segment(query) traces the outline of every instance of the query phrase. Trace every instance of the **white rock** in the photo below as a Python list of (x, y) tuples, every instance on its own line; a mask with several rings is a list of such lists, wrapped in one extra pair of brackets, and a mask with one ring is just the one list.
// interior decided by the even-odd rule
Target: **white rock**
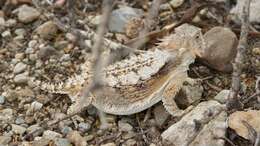
[(48, 130), (46, 131), (44, 131), (43, 136), (43, 138), (51, 140), (55, 140), (57, 138), (61, 138), (62, 136), (62, 135), (54, 131)]
[[(209, 101), (203, 102), (197, 105), (191, 112), (186, 115), (179, 121), (171, 126), (165, 131), (161, 135), (164, 142), (165, 143), (178, 146), (186, 146), (193, 142), (193, 141), (200, 141), (200, 142), (201, 146), (207, 146), (206, 142), (212, 143), (209, 145), (219, 146), (223, 146), (224, 144), (223, 140), (217, 139), (217, 141), (213, 135), (216, 131), (221, 130), (221, 132), (218, 132), (219, 136), (224, 136), (223, 133), (225, 134), (226, 126), (222, 123), (225, 123), (225, 118), (226, 114), (224, 113), (220, 113), (224, 111), (224, 106), (219, 103), (216, 101), (210, 100), (212, 101)], [(208, 139), (203, 141), (199, 140), (203, 140), (203, 137), (199, 136), (197, 135), (205, 135), (205, 130), (208, 131), (213, 131), (212, 135), (208, 134)], [(221, 123), (220, 128), (217, 128), (219, 126), (214, 124), (215, 123)], [(213, 124), (216, 128), (214, 128), (210, 125), (213, 123)], [(207, 128), (205, 127), (209, 127), (209, 129)], [(221, 116), (218, 118), (216, 117)], [(196, 145), (195, 142), (194, 145)]]
[(5, 97), (4, 96), (0, 96), (0, 104), (4, 104), (5, 101)]
[(11, 32), (8, 30), (5, 31), (1, 34), (3, 38), (11, 37)]
[(33, 21), (37, 19), (40, 15), (40, 14), (35, 8), (31, 7), (30, 7), (27, 5), (23, 5), (19, 8), (18, 9), (18, 17), (19, 21), (23, 22), (24, 23), (28, 23)]
[(26, 84), (28, 82), (29, 78), (27, 74), (25, 73), (21, 73), (23, 74), (19, 74), (14, 77), (14, 82), (17, 84)]
[(31, 107), (33, 111), (37, 111), (41, 109), (43, 105), (42, 103), (35, 101), (31, 104)]
[(16, 74), (23, 72), (26, 68), (28, 66), (22, 62), (20, 62), (16, 64), (13, 71), (15, 75)]
[(223, 104), (225, 104), (228, 98), (228, 96), (230, 92), (230, 90), (223, 90), (219, 92), (214, 98), (214, 99)]
[(27, 129), (23, 127), (18, 125), (12, 124), (12, 131), (17, 134), (23, 135), (25, 132), (26, 130)]
[(0, 26), (5, 26), (5, 19), (2, 17), (0, 17)]
[(238, 111), (231, 114), (228, 119), (228, 125), (231, 129), (235, 130), (238, 135), (246, 139), (251, 139), (251, 135), (247, 127), (244, 122), (245, 122), (251, 126), (255, 131), (260, 131), (260, 111), (254, 110), (250, 110), (248, 111)]
[(170, 1), (171, 7), (172, 5), (175, 9), (176, 8), (182, 5), (184, 1), (185, 0), (172, 0)]
[(7, 123), (12, 121), (14, 117), (13, 114), (13, 110), (11, 109), (7, 109), (9, 108), (1, 110), (0, 111), (0, 123)]

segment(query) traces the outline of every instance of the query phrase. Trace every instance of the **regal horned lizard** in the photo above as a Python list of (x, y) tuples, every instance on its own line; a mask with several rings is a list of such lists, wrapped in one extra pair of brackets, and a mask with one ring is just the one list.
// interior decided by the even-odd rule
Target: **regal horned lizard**
[(76, 111), (82, 108), (78, 106), (86, 106), (90, 104), (107, 113), (119, 115), (126, 115), (136, 113), (146, 109), (158, 102), (162, 100), (166, 110), (176, 117), (185, 111), (179, 109), (174, 100), (174, 97), (182, 86), (183, 82), (189, 79), (187, 73), (190, 64), (194, 62), (196, 55), (199, 55), (202, 49), (205, 45), (200, 28), (185, 24), (175, 29), (175, 33), (161, 40), (156, 49), (139, 52), (129, 56), (125, 59), (116, 62), (102, 70), (103, 85), (99, 90), (91, 92), (91, 97), (88, 97), (87, 103), (80, 103), (80, 96), (84, 87), (90, 84), (93, 75), (91, 69), (91, 61), (86, 61), (83, 66), (81, 73), (70, 78), (66, 81), (58, 84), (44, 83), (43, 81), (40, 85), (41, 89), (54, 93), (68, 94), (73, 102), (76, 102), (70, 107), (69, 112)]

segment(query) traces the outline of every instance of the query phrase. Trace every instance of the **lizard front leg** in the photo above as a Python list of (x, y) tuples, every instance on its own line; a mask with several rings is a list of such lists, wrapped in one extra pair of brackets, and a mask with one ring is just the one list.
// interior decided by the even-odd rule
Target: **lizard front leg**
[(92, 98), (90, 97), (82, 97), (82, 96), (80, 93), (78, 94), (71, 96), (73, 95), (69, 95), (69, 97), (73, 103), (72, 104), (68, 109), (67, 112), (67, 114), (72, 114), (76, 113), (80, 111), (84, 108), (90, 105), (92, 101)]
[(165, 88), (163, 92), (163, 96), (162, 101), (165, 108), (172, 116), (176, 117), (180, 117), (189, 112), (193, 107), (194, 106), (190, 106), (184, 110), (180, 109), (177, 104), (175, 100), (177, 94), (182, 87), (184, 82), (187, 81), (194, 80), (188, 77), (186, 71), (184, 74), (184, 72), (177, 75), (169, 81)]

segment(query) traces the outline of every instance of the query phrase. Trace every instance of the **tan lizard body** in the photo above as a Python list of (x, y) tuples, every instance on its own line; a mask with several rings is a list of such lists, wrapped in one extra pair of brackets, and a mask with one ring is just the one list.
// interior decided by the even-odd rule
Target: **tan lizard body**
[(99, 109), (108, 113), (120, 115), (126, 115), (136, 113), (146, 109), (158, 102), (162, 100), (166, 109), (173, 115), (178, 115), (183, 112), (177, 107), (173, 97), (174, 97), (182, 86), (183, 82), (188, 79), (187, 72), (190, 64), (194, 62), (195, 58), (195, 55), (199, 55), (200, 51), (204, 44), (201, 32), (199, 28), (186, 24), (176, 29), (176, 33), (162, 40), (162, 42), (158, 45), (157, 49), (136, 53), (121, 61), (116, 62), (113, 64), (106, 67), (102, 72), (103, 85), (99, 90), (91, 92), (91, 97), (88, 97), (87, 103), (79, 103), (79, 98), (82, 91), (83, 87), (88, 85), (91, 81), (92, 74), (91, 69), (91, 61), (84, 62), (82, 73), (74, 76), (65, 82), (58, 84), (53, 84), (41, 83), (41, 89), (54, 93), (68, 94), (75, 103), (69, 110), (70, 112), (78, 110), (83, 107), (78, 106), (85, 106), (92, 104)]

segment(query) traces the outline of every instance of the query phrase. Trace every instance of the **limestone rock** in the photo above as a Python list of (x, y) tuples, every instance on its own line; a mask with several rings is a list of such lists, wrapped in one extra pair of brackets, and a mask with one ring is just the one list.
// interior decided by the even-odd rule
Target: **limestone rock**
[(260, 131), (260, 111), (254, 110), (250, 110), (248, 111), (238, 111), (234, 113), (231, 114), (228, 119), (228, 125), (231, 129), (235, 130), (237, 134), (246, 139), (250, 139), (248, 128), (245, 126), (244, 122), (248, 123), (250, 125), (254, 128), (255, 131)]
[[(224, 136), (226, 128), (225, 124), (226, 114), (224, 111), (224, 106), (219, 103), (216, 101), (210, 100), (212, 101), (209, 101), (203, 102), (197, 105), (191, 112), (186, 115), (179, 121), (171, 126), (165, 131), (161, 135), (164, 142), (164, 143), (172, 145), (181, 146), (187, 146), (187, 145), (191, 146), (195, 145), (206, 146), (210, 143), (210, 145), (219, 146), (224, 146), (224, 141), (220, 139), (215, 139), (216, 133), (218, 137), (219, 136)], [(207, 138), (205, 138), (205, 135), (207, 135)], [(219, 127), (219, 123), (221, 123), (220, 125)], [(192, 145), (188, 144), (192, 143)]]
[(27, 5), (22, 5), (18, 10), (18, 17), (19, 21), (23, 22), (24, 23), (28, 23), (33, 21), (37, 19), (40, 15), (40, 13), (34, 8)]

